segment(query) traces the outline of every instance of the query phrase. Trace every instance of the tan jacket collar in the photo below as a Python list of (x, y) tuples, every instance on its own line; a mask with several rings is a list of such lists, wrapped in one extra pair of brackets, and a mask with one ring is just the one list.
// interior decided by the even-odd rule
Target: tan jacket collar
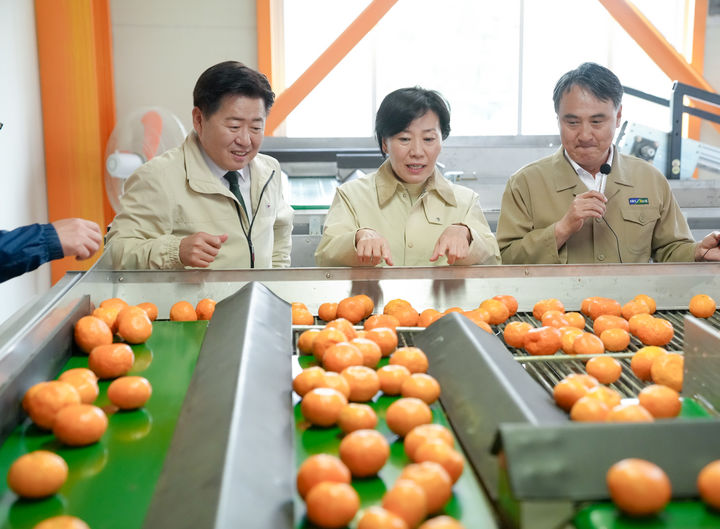
[[(380, 167), (377, 172), (376, 179), (376, 183), (379, 205), (382, 207), (392, 198), (401, 182), (396, 178), (388, 158)], [(433, 173), (429, 178), (425, 191), (426, 195), (431, 193), (437, 196), (450, 206), (457, 206), (457, 201), (452, 186), (442, 175), (436, 166)]]

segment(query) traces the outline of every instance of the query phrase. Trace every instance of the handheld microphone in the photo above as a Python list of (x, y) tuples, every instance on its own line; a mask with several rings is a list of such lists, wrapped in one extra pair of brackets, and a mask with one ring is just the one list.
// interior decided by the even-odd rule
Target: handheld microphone
[(607, 177), (611, 171), (611, 167), (608, 163), (603, 163), (600, 168), (601, 177), (598, 190), (602, 194), (604, 194), (606, 183)]

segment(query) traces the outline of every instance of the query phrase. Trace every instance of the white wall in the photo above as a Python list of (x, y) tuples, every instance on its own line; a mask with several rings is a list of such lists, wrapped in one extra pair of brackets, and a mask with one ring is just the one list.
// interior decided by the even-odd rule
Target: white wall
[[(12, 229), (19, 226), (37, 222), (42, 223), (47, 222), (47, 208), (41, 107), (34, 12), (33, 2), (26, 0), (0, 0), (0, 122), (4, 122), (4, 127), (0, 132), (0, 229)], [(50, 285), (50, 264), (45, 264), (37, 270), (0, 284), (0, 323), (38, 294), (46, 291)]]
[(186, 129), (191, 131), (192, 90), (199, 75), (210, 66), (225, 60), (237, 60), (257, 69), (256, 0), (152, 0), (111, 0), (116, 107), (118, 120), (131, 111), (144, 106), (165, 106), (179, 117)]

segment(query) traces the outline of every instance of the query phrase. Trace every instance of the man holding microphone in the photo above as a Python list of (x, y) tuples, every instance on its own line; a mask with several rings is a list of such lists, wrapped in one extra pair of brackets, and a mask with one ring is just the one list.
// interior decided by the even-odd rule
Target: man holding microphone
[(693, 239), (687, 223), (664, 176), (650, 164), (637, 158), (618, 153), (612, 143), (615, 131), (621, 121), (623, 88), (619, 80), (609, 69), (593, 63), (585, 63), (561, 77), (554, 88), (553, 99), (563, 146), (555, 154), (525, 166), (510, 178), (503, 196), (497, 231), (497, 237), (503, 264), (641, 263), (645, 262), (720, 260), (720, 232), (713, 232), (697, 244)]

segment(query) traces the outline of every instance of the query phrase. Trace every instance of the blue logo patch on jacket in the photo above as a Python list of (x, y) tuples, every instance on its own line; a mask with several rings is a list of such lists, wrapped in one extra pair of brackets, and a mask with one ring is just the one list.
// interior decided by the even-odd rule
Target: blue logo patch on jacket
[(648, 198), (629, 198), (628, 200), (630, 205), (647, 205), (650, 203), (649, 202)]

